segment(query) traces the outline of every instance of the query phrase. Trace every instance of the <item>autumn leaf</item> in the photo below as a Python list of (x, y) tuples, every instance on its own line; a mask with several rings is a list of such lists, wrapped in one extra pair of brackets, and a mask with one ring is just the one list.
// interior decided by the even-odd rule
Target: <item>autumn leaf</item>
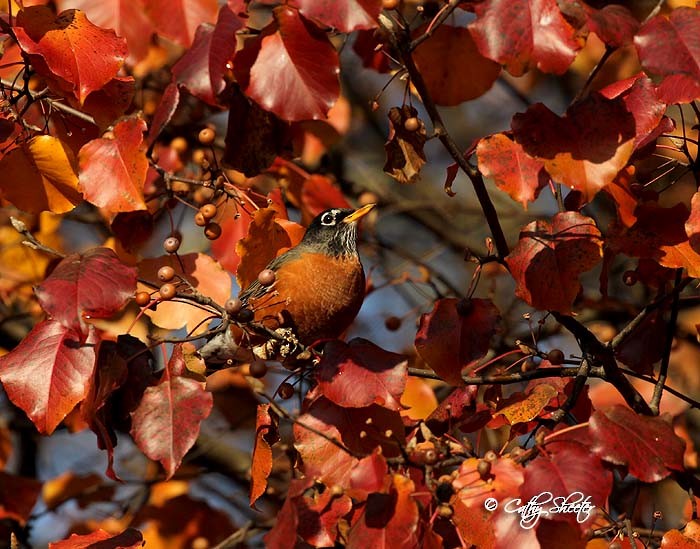
[(442, 379), (454, 385), (462, 385), (462, 371), (475, 365), (488, 351), (491, 339), (497, 332), (500, 320), (500, 312), (490, 300), (477, 298), (462, 301), (451, 298), (438, 300), (435, 304), (433, 310), (429, 313), (422, 315), (419, 328), (415, 340), (415, 347), (419, 354)]
[(157, 32), (183, 46), (188, 47), (192, 44), (198, 26), (203, 23), (211, 23), (215, 21), (218, 8), (217, 0), (149, 0), (145, 5), (145, 12), (156, 28)]
[(272, 446), (279, 441), (278, 423), (279, 419), (276, 413), (270, 409), (270, 404), (261, 404), (257, 406), (256, 432), (255, 443), (253, 449), (251, 471), (251, 477), (249, 501), (252, 508), (255, 508), (255, 503), (258, 498), (263, 495), (267, 487), (267, 480), (272, 468)]
[(146, 389), (139, 405), (132, 414), (132, 425), (131, 434), (137, 446), (152, 460), (159, 461), (165, 470), (166, 478), (171, 478), (179, 466), (184, 456), (195, 442), (199, 432), (201, 422), (210, 414), (213, 403), (212, 395), (204, 390), (205, 383), (190, 377), (186, 369), (181, 345), (176, 345), (160, 380), (157, 384)]
[(0, 380), (10, 400), (25, 412), (40, 433), (49, 435), (75, 406), (85, 398), (89, 386), (88, 382), (94, 368), (95, 352), (92, 345), (80, 346), (85, 336), (55, 320), (45, 320), (36, 325), (12, 352), (0, 358)]
[(529, 202), (534, 201), (542, 190), (550, 181), (543, 162), (528, 155), (520, 145), (503, 133), (499, 133), (487, 137), (480, 140), (476, 150), (478, 158), (478, 167), (485, 178), (493, 178), (495, 185), (508, 194), (514, 200), (521, 203), (526, 210)]
[(115, 124), (113, 130), (114, 137), (94, 139), (81, 148), (78, 156), (80, 189), (86, 200), (113, 213), (146, 209), (143, 189), (148, 168), (148, 162), (143, 144), (143, 134), (146, 130), (146, 124), (140, 117), (129, 117)]
[(41, 492), (42, 484), (36, 480), (18, 476), (5, 472), (0, 472), (0, 520), (5, 520), (7, 519), (18, 522), (22, 526), (26, 524)]
[(126, 41), (117, 36), (114, 31), (101, 28), (90, 22), (82, 11), (72, 10), (64, 11), (56, 17), (50, 9), (44, 6), (32, 6), (24, 9), (18, 14), (14, 33), (22, 50), (29, 55), (37, 71), (50, 79), (58, 77), (64, 89), (75, 96), (82, 105), (90, 93), (100, 89), (115, 77), (123, 63), (127, 52)]
[(101, 549), (138, 549), (144, 546), (145, 542), (141, 533), (137, 529), (129, 528), (116, 536), (104, 530), (100, 529), (85, 535), (72, 534), (68, 539), (60, 541), (49, 543), (49, 549), (87, 549), (98, 547)]
[(233, 273), (237, 272), (241, 259), (237, 252), (237, 245), (240, 240), (246, 237), (253, 217), (245, 211), (240, 211), (238, 215), (230, 211), (227, 203), (220, 224), (222, 228), (222, 234), (220, 238), (212, 242), (211, 247), (211, 254), (227, 272)]
[(543, 72), (561, 74), (568, 69), (581, 45), (575, 38), (575, 30), (563, 16), (555, 0), (488, 0), (474, 5), (477, 17), (468, 27), (482, 55), (505, 66), (506, 70), (515, 76), (520, 76), (532, 68), (536, 68)]
[(382, 0), (336, 0), (332, 1), (304, 0), (293, 0), (289, 3), (298, 8), (302, 15), (309, 19), (314, 19), (326, 26), (333, 27), (344, 33), (349, 33), (356, 30), (373, 28), (377, 26), (376, 20), (382, 8)]
[(565, 313), (570, 311), (580, 288), (578, 280), (579, 275), (595, 266), (602, 258), (602, 243), (601, 234), (592, 219), (575, 212), (565, 212), (554, 215), (551, 223), (545, 220), (534, 221), (521, 230), (519, 242), (505, 259), (517, 285), (515, 294), (533, 307), (542, 310), (553, 310)]
[(547, 384), (537, 384), (526, 394), (514, 395), (515, 398), (509, 399), (504, 402), (504, 406), (499, 408), (493, 415), (502, 415), (507, 419), (509, 424), (514, 425), (518, 423), (525, 423), (533, 420), (538, 417), (553, 397), (555, 397), (558, 393), (557, 389)]
[(671, 470), (683, 470), (684, 442), (674, 434), (672, 425), (662, 418), (641, 416), (624, 406), (616, 405), (607, 409), (595, 411), (590, 420), (590, 429), (593, 441), (591, 451), (604, 460), (615, 464), (628, 466), (630, 474), (645, 482), (657, 482), (671, 474)]
[(123, 308), (129, 300), (133, 297), (136, 285), (136, 269), (124, 265), (112, 250), (105, 248), (95, 248), (83, 254), (72, 254), (63, 259), (46, 279), (35, 291), (40, 304), (50, 317), (62, 323), (67, 327), (85, 335), (89, 332), (85, 322), (88, 318), (108, 318)]
[(326, 118), (328, 111), (338, 99), (340, 92), (338, 77), (339, 69), (338, 55), (325, 34), (301, 15), (298, 11), (287, 6), (280, 6), (273, 10), (274, 20), (260, 35), (246, 44), (243, 50), (237, 52), (234, 64), (234, 72), (243, 92), (266, 110), (270, 111), (283, 120), (292, 121)]
[[(427, 162), (423, 148), (427, 140), (424, 123), (417, 116), (417, 112), (415, 108), (405, 105), (401, 108), (395, 107), (391, 108), (388, 115), (390, 124), (388, 140), (385, 144), (385, 148), (387, 159), (383, 169), (389, 175), (401, 183), (412, 183), (418, 180), (421, 168)], [(405, 125), (406, 119), (416, 118), (418, 125), (415, 130)]]
[(625, 6), (615, 4), (605, 5), (600, 9), (596, 9), (584, 4), (584, 9), (586, 12), (588, 30), (594, 33), (606, 44), (612, 47), (617, 48), (630, 44), (639, 28), (640, 23)]
[[(419, 69), (432, 98), (437, 105), (455, 106), (461, 103), (481, 96), (489, 90), (502, 71), (499, 64), (483, 56), (478, 50), (471, 33), (465, 28), (446, 25), (441, 25), (434, 32), (430, 38), (422, 42), (413, 52), (414, 60)], [(426, 31), (426, 27), (420, 27), (415, 34), (419, 35)], [(450, 52), (449, 56), (444, 54)]]
[(407, 381), (407, 360), (404, 356), (386, 351), (368, 341), (361, 338), (356, 338), (347, 343), (336, 341), (329, 342), (324, 349), (323, 357), (318, 367), (317, 379), (319, 392), (337, 405), (348, 408), (360, 408), (374, 404), (397, 411), (402, 409), (400, 399)]
[(328, 176), (317, 174), (313, 174), (304, 181), (301, 188), (300, 202), (302, 209), (302, 224), (308, 226), (314, 218), (325, 210), (333, 208), (350, 209), (352, 207), (347, 200), (338, 186), (333, 184)]
[(0, 180), (0, 188), (5, 198), (22, 210), (32, 213), (39, 213), (43, 211), (51, 211), (55, 213), (64, 213), (71, 210), (83, 200), (78, 190), (78, 180), (73, 153), (63, 142), (52, 136), (42, 135), (33, 138), (18, 148), (13, 149), (0, 160), (0, 172), (4, 175)]

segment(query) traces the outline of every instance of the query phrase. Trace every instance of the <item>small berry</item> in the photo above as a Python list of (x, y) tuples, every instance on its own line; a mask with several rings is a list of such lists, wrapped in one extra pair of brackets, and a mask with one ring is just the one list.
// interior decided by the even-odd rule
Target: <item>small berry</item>
[(216, 240), (221, 236), (222, 230), (220, 225), (214, 222), (209, 222), (205, 227), (204, 233), (207, 239), (212, 240)]
[(262, 286), (269, 286), (274, 283), (276, 279), (276, 275), (274, 271), (270, 269), (265, 269), (260, 272), (258, 276), (258, 280)]
[(396, 9), (399, 5), (400, 4), (400, 0), (382, 0), (382, 5), (383, 9), (390, 10)]
[(285, 400), (290, 399), (294, 393), (294, 389), (292, 385), (286, 382), (285, 382), (280, 385), (278, 389), (278, 393), (281, 398)]
[(255, 378), (261, 378), (265, 376), (268, 369), (265, 361), (261, 360), (256, 360), (250, 364), (249, 371), (251, 376)]
[(187, 150), (188, 146), (187, 140), (183, 137), (175, 137), (170, 143), (170, 147), (176, 152), (182, 154)]
[(208, 187), (201, 187), (201, 186), (197, 188), (193, 194), (193, 199), (195, 203), (200, 204), (205, 204), (213, 198), (214, 194), (214, 190)]
[(163, 246), (166, 252), (172, 254), (177, 252), (181, 243), (177, 237), (171, 236), (164, 240)]
[(151, 300), (151, 297), (149, 293), (144, 291), (140, 291), (142, 292), (137, 292), (135, 296), (135, 301), (138, 306), (143, 307), (149, 305)]
[(424, 462), (429, 465), (431, 465), (435, 464), (438, 460), (438, 453), (433, 449), (429, 449), (424, 452)]
[(638, 275), (637, 271), (633, 270), (627, 270), (623, 275), (623, 280), (624, 284), (628, 286), (632, 286), (636, 284), (638, 281)]
[(484, 460), (491, 462), (495, 462), (498, 458), (498, 455), (492, 450), (488, 450), (484, 455)]
[(165, 283), (160, 287), (159, 292), (162, 300), (169, 300), (176, 296), (176, 288), (174, 284), (170, 283)]
[(199, 132), (198, 137), (199, 142), (203, 145), (210, 145), (214, 140), (216, 136), (215, 131), (211, 128), (204, 128)]
[(436, 486), (435, 494), (438, 500), (442, 502), (448, 502), (451, 498), (454, 493), (454, 488), (450, 482), (441, 482)]
[(405, 130), (410, 132), (414, 132), (418, 130), (420, 126), (420, 123), (417, 117), (408, 117), (404, 122), (404, 128)]
[(548, 361), (553, 365), (560, 365), (564, 363), (565, 357), (563, 352), (559, 349), (554, 349), (548, 352), (547, 357)]
[(490, 475), (492, 466), (491, 462), (483, 459), (478, 462), (477, 466), (477, 470), (482, 480), (486, 480)]
[(229, 315), (234, 315), (240, 312), (243, 305), (241, 300), (238, 298), (234, 298), (226, 301), (224, 307), (226, 311)]
[(237, 320), (244, 323), (252, 321), (254, 317), (254, 314), (250, 309), (246, 308), (241, 308), (237, 314)]
[(198, 210), (207, 220), (211, 219), (215, 217), (217, 212), (217, 208), (215, 204), (209, 203), (210, 204), (205, 204)]
[(172, 280), (175, 276), (175, 271), (173, 267), (169, 266), (163, 266), (158, 270), (157, 275), (158, 279), (163, 282), (168, 282)]
[(385, 319), (385, 328), (389, 331), (397, 331), (401, 326), (402, 322), (401, 318), (395, 316), (391, 316)]
[(193, 151), (192, 155), (192, 159), (194, 163), (201, 166), (207, 159), (206, 158), (206, 152), (202, 149), (197, 149)]
[(194, 221), (197, 226), (203, 227), (207, 225), (208, 221), (201, 212), (198, 211), (195, 215), (194, 217)]

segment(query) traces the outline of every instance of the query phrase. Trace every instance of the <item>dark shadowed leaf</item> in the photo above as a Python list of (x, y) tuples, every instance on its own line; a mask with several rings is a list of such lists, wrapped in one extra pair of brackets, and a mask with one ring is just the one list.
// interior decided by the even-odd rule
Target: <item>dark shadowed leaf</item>
[(686, 103), (700, 97), (700, 43), (695, 39), (700, 33), (700, 11), (685, 6), (672, 11), (669, 15), (657, 15), (643, 25), (635, 37), (634, 41), (642, 65), (646, 71), (654, 75), (664, 77), (658, 88), (659, 98), (667, 103)]
[(139, 405), (132, 414), (132, 426), (131, 433), (137, 445), (149, 458), (160, 462), (165, 470), (167, 478), (172, 477), (188, 450), (192, 447), (199, 433), (200, 424), (211, 412), (213, 401), (211, 393), (205, 391), (205, 383), (192, 378), (186, 368), (181, 345), (175, 345), (172, 355), (157, 385), (147, 388)]
[(462, 301), (450, 298), (438, 300), (431, 312), (423, 315), (420, 320), (420, 325), (415, 340), (415, 346), (419, 354), (442, 379), (454, 385), (462, 385), (461, 373), (464, 369), (471, 367), (487, 353), (491, 339), (497, 332), (500, 320), (500, 312), (490, 300), (477, 298)]
[(8, 520), (15, 521), (21, 525), (25, 525), (30, 516), (32, 510), (36, 503), (41, 492), (42, 484), (36, 480), (17, 476), (4, 472), (0, 472), (0, 520)]
[(324, 32), (302, 16), (298, 11), (286, 6), (280, 6), (274, 10), (275, 21), (263, 31), (260, 36), (248, 42), (244, 48), (235, 55), (234, 71), (244, 93), (259, 104), (262, 108), (273, 113), (283, 120), (293, 121), (326, 118), (328, 111), (338, 99), (340, 91), (338, 78), (339, 68), (338, 55)]
[(574, 212), (565, 212), (554, 215), (551, 223), (545, 220), (534, 221), (521, 230), (519, 242), (507, 257), (506, 261), (517, 285), (516, 295), (536, 309), (569, 312), (580, 289), (578, 278), (580, 274), (590, 269), (598, 263), (602, 256), (602, 239), (593, 219)]
[(320, 393), (339, 406), (354, 408), (364, 407), (374, 404), (396, 411), (403, 409), (399, 401), (406, 385), (407, 373), (407, 360), (404, 356), (386, 351), (364, 339), (355, 338), (347, 344), (341, 341), (331, 341), (325, 346), (323, 357), (318, 367), (317, 379)]
[[(466, 101), (479, 97), (489, 90), (502, 71), (499, 64), (485, 57), (479, 52), (470, 32), (465, 28), (446, 25), (440, 25), (430, 38), (422, 42), (414, 51), (414, 58), (433, 100), (439, 105), (454, 106)], [(421, 27), (416, 34), (426, 31), (425, 27)], [(449, 55), (444, 54), (449, 51)]]
[(625, 406), (616, 405), (607, 409), (595, 411), (590, 420), (590, 427), (593, 443), (591, 450), (603, 460), (619, 465), (627, 466), (631, 474), (644, 482), (657, 482), (671, 474), (670, 469), (683, 470), (683, 456), (685, 444), (674, 432), (671, 424), (659, 417), (650, 417), (640, 416)]
[(61, 87), (67, 92), (73, 94), (82, 105), (90, 93), (103, 87), (116, 76), (124, 61), (127, 52), (126, 41), (116, 35), (114, 31), (101, 28), (90, 22), (82, 11), (68, 10), (55, 17), (51, 9), (44, 6), (34, 6), (24, 9), (19, 13), (14, 31), (21, 48), (31, 59), (38, 60), (33, 63), (35, 69), (45, 76), (52, 79), (59, 78)]
[(42, 307), (50, 317), (79, 332), (87, 333), (85, 320), (91, 318), (107, 318), (120, 311), (133, 296), (136, 286), (137, 269), (123, 264), (112, 250), (105, 248), (94, 248), (83, 254), (72, 254), (63, 259), (44, 282), (36, 288), (35, 292)]
[(390, 68), (390, 63), (389, 58), (383, 49), (378, 49), (381, 42), (380, 43), (374, 30), (362, 30), (356, 33), (356, 37), (353, 46), (353, 50), (360, 58), (364, 67), (369, 68), (381, 73), (389, 72)]
[(508, 194), (514, 200), (521, 203), (526, 210), (529, 202), (534, 201), (545, 186), (549, 183), (550, 179), (541, 160), (536, 159), (527, 154), (520, 145), (503, 133), (498, 133), (482, 139), (476, 149), (479, 169), (485, 177), (493, 178), (496, 186)]
[(662, 359), (666, 340), (666, 325), (662, 309), (657, 309), (647, 314), (640, 324), (636, 326), (615, 350), (615, 355), (618, 360), (639, 374), (653, 375), (654, 370), (653, 365)]
[(299, 8), (300, 12), (307, 18), (316, 20), (323, 25), (335, 28), (342, 32), (348, 33), (356, 30), (373, 28), (377, 26), (376, 20), (382, 8), (382, 0), (292, 0), (290, 4)]
[(279, 441), (278, 423), (279, 419), (276, 413), (270, 410), (270, 404), (261, 404), (257, 406), (256, 435), (253, 451), (251, 470), (250, 492), (249, 497), (250, 504), (253, 508), (256, 501), (265, 491), (267, 487), (267, 480), (272, 468), (272, 446)]
[(501, 63), (511, 74), (518, 76), (535, 67), (544, 72), (560, 74), (564, 73), (573, 61), (577, 51), (582, 45), (575, 37), (575, 29), (566, 21), (555, 0), (488, 0), (475, 5), (477, 19), (468, 26), (481, 53), (488, 58)]
[(100, 138), (91, 141), (81, 148), (78, 156), (80, 188), (86, 200), (113, 213), (146, 209), (143, 190), (148, 166), (143, 139), (143, 135), (147, 127), (145, 121), (138, 117), (131, 117), (118, 122), (113, 129), (114, 138)]
[(47, 320), (37, 324), (12, 352), (0, 358), (0, 380), (10, 400), (25, 412), (41, 434), (51, 434), (68, 413), (86, 396), (95, 361), (95, 351), (93, 345), (81, 346), (86, 336), (54, 320)]
[(391, 108), (388, 115), (390, 124), (388, 140), (385, 144), (385, 148), (387, 159), (383, 169), (389, 175), (401, 183), (412, 183), (418, 180), (420, 171), (426, 160), (423, 148), (427, 140), (425, 126), (423, 122), (418, 118), (419, 127), (414, 131), (407, 130), (404, 124), (407, 119), (417, 117), (417, 110), (407, 104), (400, 108), (396, 107)]
[[(478, 386), (474, 385), (469, 385), (461, 387), (455, 388), (439, 405), (431, 415), (426, 419), (426, 423), (433, 432), (442, 433), (451, 429), (453, 425), (458, 425), (467, 415), (471, 415), (476, 409), (476, 399), (478, 391)], [(490, 412), (488, 417), (491, 417)]]
[(313, 547), (333, 547), (338, 539), (340, 527), (339, 520), (351, 512), (353, 505), (352, 499), (345, 494), (335, 497), (330, 489), (324, 489), (322, 493), (318, 490), (306, 491), (294, 499), (299, 522), (298, 535)]

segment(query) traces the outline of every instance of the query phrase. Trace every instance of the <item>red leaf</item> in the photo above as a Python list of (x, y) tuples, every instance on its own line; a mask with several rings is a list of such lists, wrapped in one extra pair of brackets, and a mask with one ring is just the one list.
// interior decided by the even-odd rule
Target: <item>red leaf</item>
[(301, 16), (297, 10), (284, 6), (274, 9), (275, 22), (264, 29), (262, 34), (250, 42), (235, 56), (234, 71), (244, 93), (266, 110), (270, 111), (282, 119), (291, 121), (326, 118), (328, 111), (337, 100), (340, 92), (338, 77), (339, 69), (338, 55), (324, 32)]
[[(422, 42), (414, 51), (414, 60), (420, 71), (435, 103), (439, 105), (454, 106), (466, 101), (479, 97), (489, 90), (502, 71), (499, 64), (483, 56), (478, 50), (471, 33), (465, 28), (446, 25), (440, 25), (430, 38)], [(416, 32), (419, 34), (426, 30), (422, 27)], [(449, 55), (444, 54), (449, 51)]]
[(415, 486), (412, 480), (402, 475), (396, 474), (392, 478), (392, 484), (388, 494), (376, 493), (370, 494), (361, 514), (348, 533), (348, 539), (346, 547), (350, 549), (361, 549), (406, 548), (418, 546), (417, 531), (419, 512), (414, 496)]
[(686, 103), (700, 97), (700, 43), (695, 39), (700, 33), (700, 10), (691, 8), (681, 7), (674, 10), (668, 15), (657, 15), (643, 25), (634, 40), (642, 66), (651, 74), (664, 77), (658, 89), (659, 98), (667, 103)]
[(691, 210), (688, 218), (685, 224), (685, 230), (687, 235), (688, 235), (691, 246), (696, 250), (700, 250), (700, 192), (696, 192), (691, 199)]
[(615, 349), (615, 355), (618, 360), (639, 374), (653, 375), (654, 371), (653, 365), (663, 357), (666, 340), (666, 323), (663, 317), (663, 310), (656, 309), (648, 314), (628, 335)]
[(523, 204), (526, 210), (528, 202), (534, 201), (550, 180), (542, 161), (529, 156), (520, 145), (503, 133), (499, 133), (481, 139), (477, 148), (478, 163), (479, 169), (485, 177), (493, 178), (497, 187), (509, 194), (512, 199)]
[[(435, 411), (426, 419), (426, 423), (433, 432), (441, 434), (450, 430), (453, 424), (458, 424), (468, 413), (473, 413), (476, 409), (476, 399), (478, 391), (478, 386), (474, 385), (455, 388), (439, 405)], [(488, 419), (492, 416), (489, 412)]]
[(98, 2), (91, 0), (56, 0), (58, 12), (71, 8), (83, 11), (89, 20), (97, 26), (107, 29), (114, 29), (117, 35), (125, 38), (127, 43), (129, 56), (127, 60), (134, 64), (145, 58), (148, 53), (153, 26), (146, 15), (143, 8), (143, 2), (131, 0), (102, 0)]
[(218, 9), (217, 0), (149, 0), (145, 4), (145, 10), (159, 33), (185, 47), (189, 47), (192, 43), (198, 26), (203, 23), (211, 23), (215, 21)]
[(559, 117), (542, 104), (533, 105), (524, 113), (518, 113), (511, 119), (515, 141), (521, 145), (527, 154), (542, 160), (547, 171), (553, 179), (582, 192), (586, 201), (590, 201), (599, 190), (612, 181), (617, 174), (627, 163), (633, 151), (636, 134), (635, 120), (621, 97), (611, 100), (594, 93), (584, 100), (573, 105), (563, 117)]
[(593, 441), (592, 451), (604, 460), (619, 465), (628, 466), (630, 474), (644, 482), (653, 483), (661, 480), (672, 473), (669, 469), (683, 470), (683, 458), (685, 443), (674, 432), (671, 424), (659, 417), (640, 416), (625, 406), (616, 405), (604, 410), (596, 410), (590, 418), (590, 429)]
[(135, 549), (143, 547), (146, 544), (140, 531), (129, 528), (116, 536), (100, 529), (85, 535), (72, 534), (68, 539), (61, 541), (49, 543), (49, 549), (91, 549), (99, 547), (101, 549)]
[(505, 259), (517, 284), (516, 295), (536, 309), (569, 312), (580, 289), (578, 278), (580, 274), (590, 269), (600, 261), (602, 254), (602, 243), (601, 234), (592, 219), (575, 212), (565, 212), (554, 215), (551, 225), (547, 220), (534, 221), (521, 230), (519, 242)]
[(337, 186), (333, 184), (328, 176), (317, 174), (313, 174), (303, 182), (301, 192), (302, 214), (302, 223), (307, 226), (316, 216), (327, 209), (335, 208), (339, 208), (343, 209), (352, 207)]
[(513, 75), (518, 76), (535, 67), (544, 72), (560, 74), (564, 73), (574, 60), (576, 53), (582, 45), (575, 38), (575, 30), (564, 18), (555, 0), (487, 0), (474, 6), (478, 18), (468, 26), (479, 49), (484, 56), (500, 63)]
[(17, 476), (4, 472), (0, 472), (0, 520), (7, 520), (16, 521), (19, 525), (24, 526), (27, 522), (41, 492), (42, 484), (36, 480)]
[(153, 116), (146, 139), (146, 143), (150, 146), (154, 143), (156, 139), (165, 127), (170, 121), (176, 110), (179, 104), (180, 98), (179, 88), (175, 83), (171, 83), (165, 88), (159, 104)]
[(94, 139), (81, 148), (78, 156), (79, 168), (79, 179), (81, 190), (86, 200), (113, 213), (146, 209), (143, 190), (148, 168), (148, 162), (143, 144), (143, 133), (147, 128), (146, 123), (140, 118), (134, 116), (120, 121), (113, 128), (114, 137)]
[(339, 535), (339, 520), (353, 509), (353, 501), (346, 495), (334, 496), (331, 490), (326, 489), (320, 494), (318, 490), (306, 491), (294, 498), (299, 523), (297, 534), (305, 541), (313, 547), (333, 547)]
[(174, 81), (182, 85), (193, 95), (213, 106), (218, 105), (217, 96), (223, 91), (225, 84), (223, 76), (226, 69), (226, 65), (233, 56), (236, 46), (235, 33), (245, 25), (226, 5), (221, 7), (216, 25), (203, 24), (198, 27), (193, 44), (172, 68)]
[(407, 359), (401, 355), (386, 351), (368, 341), (361, 338), (355, 338), (347, 344), (341, 341), (331, 341), (325, 346), (323, 357), (318, 367), (317, 379), (319, 392), (337, 405), (349, 408), (359, 408), (375, 404), (396, 411), (402, 409), (400, 399), (405, 387), (407, 378)]
[(347, 33), (360, 29), (369, 29), (377, 26), (376, 20), (382, 8), (382, 0), (292, 0), (290, 4), (298, 7), (300, 12), (307, 18), (314, 19), (327, 26), (335, 28), (342, 32)]
[[(584, 502), (588, 496), (593, 507), (605, 508), (609, 496), (612, 490), (612, 473), (603, 467), (601, 460), (580, 443), (553, 443), (546, 445), (547, 453), (536, 458), (524, 468), (524, 481), (520, 489), (521, 500), (525, 503), (535, 498), (546, 505), (542, 508), (547, 509), (554, 502), (545, 500), (540, 494), (549, 492), (553, 498), (561, 498), (569, 503)], [(565, 521), (577, 528), (585, 529), (596, 517), (596, 513), (593, 509), (590, 514), (559, 513), (550, 515), (553, 520)], [(582, 496), (574, 495), (575, 492), (580, 492)]]
[(331, 487), (336, 484), (344, 487), (348, 486), (351, 478), (350, 473), (358, 464), (358, 459), (341, 450), (330, 441), (303, 427), (307, 425), (338, 441), (353, 452), (362, 456), (370, 454), (380, 445), (386, 458), (398, 455), (395, 440), (403, 438), (404, 429), (400, 414), (375, 405), (364, 408), (344, 408), (336, 405), (324, 397), (320, 397), (313, 402), (294, 426), (295, 445), (303, 461), (303, 470), (308, 477), (318, 479)]
[(54, 320), (48, 320), (38, 323), (12, 352), (0, 358), (0, 380), (10, 400), (25, 412), (41, 434), (49, 435), (73, 408), (85, 397), (95, 361), (95, 352), (93, 346), (81, 346), (84, 335)]
[(35, 70), (44, 76), (51, 78), (57, 77), (63, 80), (62, 86), (76, 97), (82, 105), (89, 94), (103, 87), (114, 78), (122, 65), (127, 51), (125, 40), (116, 36), (115, 31), (103, 29), (91, 23), (82, 12), (74, 10), (64, 11), (57, 18), (49, 8), (43, 6), (27, 7), (19, 13), (14, 31), (21, 49), (32, 58)]
[(415, 347), (419, 354), (442, 379), (454, 385), (462, 385), (461, 373), (464, 369), (472, 366), (487, 353), (491, 339), (497, 331), (500, 320), (500, 312), (490, 300), (477, 298), (463, 301), (450, 298), (437, 300), (431, 313), (422, 315), (419, 328), (415, 340)]
[(184, 456), (194, 443), (199, 433), (200, 423), (210, 414), (213, 403), (212, 394), (205, 391), (205, 383), (190, 377), (186, 368), (181, 345), (176, 345), (158, 384), (147, 388), (139, 405), (132, 414), (132, 425), (131, 434), (138, 447), (151, 459), (160, 462), (164, 468), (168, 479), (175, 473)]
[(211, 242), (211, 252), (213, 256), (221, 265), (225, 269), (231, 273), (235, 273), (240, 263), (241, 259), (236, 250), (238, 242), (247, 235), (252, 218), (247, 212), (241, 211), (237, 218), (235, 214), (229, 215), (224, 215), (221, 223), (222, 231), (222, 236), (218, 239)]
[(278, 423), (279, 419), (276, 413), (270, 410), (270, 404), (259, 404), (257, 408), (256, 431), (256, 437), (253, 451), (251, 469), (250, 494), (249, 499), (251, 508), (255, 508), (254, 504), (259, 497), (264, 494), (267, 487), (267, 479), (272, 469), (272, 446), (279, 441)]
[(346, 492), (352, 498), (359, 501), (365, 501), (370, 493), (381, 491), (384, 485), (384, 480), (388, 472), (388, 468), (386, 460), (382, 455), (379, 450), (375, 450), (372, 454), (360, 460), (350, 474), (350, 486)]
[(617, 48), (630, 44), (640, 25), (638, 21), (626, 7), (615, 4), (607, 5), (598, 10), (590, 7), (584, 4), (584, 8), (588, 17), (587, 24), (590, 31), (594, 33), (606, 44), (612, 47)]
[(386, 54), (383, 49), (376, 49), (382, 42), (378, 42), (378, 38), (373, 30), (362, 30), (357, 32), (355, 40), (353, 44), (353, 49), (360, 58), (364, 67), (369, 68), (381, 73), (387, 73), (390, 69), (390, 65), (389, 58)]
[(133, 296), (136, 288), (137, 269), (123, 264), (112, 250), (105, 248), (95, 248), (83, 254), (72, 254), (63, 259), (44, 282), (34, 290), (42, 307), (51, 318), (78, 332), (87, 333), (85, 320), (89, 318), (107, 318), (122, 309)]

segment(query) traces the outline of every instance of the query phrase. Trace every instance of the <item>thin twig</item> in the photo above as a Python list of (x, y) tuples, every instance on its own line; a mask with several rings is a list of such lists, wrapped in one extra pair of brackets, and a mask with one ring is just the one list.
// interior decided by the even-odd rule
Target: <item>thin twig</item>
[[(579, 374), (579, 367), (575, 366), (571, 367), (560, 367), (542, 368), (524, 372), (515, 372), (504, 375), (500, 374), (477, 376), (462, 376), (462, 381), (467, 385), (475, 385), (498, 384), (503, 385), (551, 377), (573, 377)], [(442, 378), (432, 371), (418, 368), (408, 368), (409, 375), (416, 377), (440, 380)], [(594, 371), (594, 377), (600, 377), (604, 375), (602, 369), (598, 369)]]
[(24, 222), (14, 217), (10, 217), (11, 224), (15, 230), (25, 237), (25, 239), (22, 244), (37, 251), (41, 251), (50, 255), (61, 258), (66, 258), (65, 254), (45, 245), (38, 241), (34, 235), (29, 231)]
[(572, 104), (580, 100), (586, 93), (593, 81), (610, 57), (617, 49), (607, 45), (605, 51), (595, 66), (589, 74), (586, 81), (576, 95), (572, 102)]
[(454, 11), (458, 7), (462, 0), (450, 0), (449, 3), (442, 7), (441, 9), (431, 22), (425, 33), (420, 36), (411, 42), (409, 46), (409, 51), (412, 52), (424, 41), (431, 37), (434, 33)]

